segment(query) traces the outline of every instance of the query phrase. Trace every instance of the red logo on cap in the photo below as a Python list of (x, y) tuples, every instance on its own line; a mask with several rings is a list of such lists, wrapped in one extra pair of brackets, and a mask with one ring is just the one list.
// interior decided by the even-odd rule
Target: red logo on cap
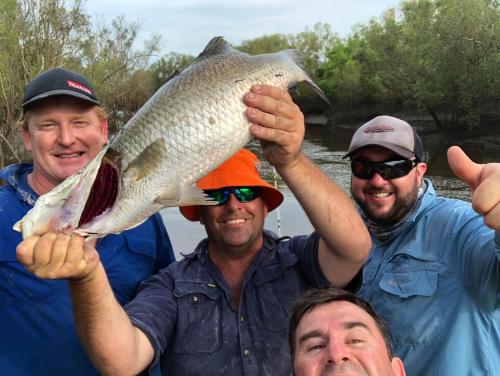
[(394, 130), (394, 128), (389, 126), (383, 125), (374, 125), (364, 130), (364, 133), (378, 133), (393, 132)]
[(92, 95), (92, 91), (88, 88), (76, 82), (69, 80), (67, 80), (67, 83), (69, 87), (75, 88), (85, 92), (89, 94), (90, 95)]

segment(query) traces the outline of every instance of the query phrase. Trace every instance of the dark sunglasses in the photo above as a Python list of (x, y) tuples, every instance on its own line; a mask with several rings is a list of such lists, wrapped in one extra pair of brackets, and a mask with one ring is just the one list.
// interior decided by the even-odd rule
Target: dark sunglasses
[(375, 162), (355, 159), (351, 161), (351, 170), (354, 176), (361, 179), (368, 180), (372, 178), (376, 172), (386, 180), (390, 180), (399, 178), (408, 175), (413, 168), (419, 163), (417, 159), (394, 160), (381, 162)]
[(204, 190), (204, 193), (218, 203), (217, 205), (224, 205), (229, 199), (231, 192), (238, 200), (243, 203), (249, 202), (254, 200), (260, 196), (262, 191), (260, 187), (225, 187), (220, 189), (214, 190)]

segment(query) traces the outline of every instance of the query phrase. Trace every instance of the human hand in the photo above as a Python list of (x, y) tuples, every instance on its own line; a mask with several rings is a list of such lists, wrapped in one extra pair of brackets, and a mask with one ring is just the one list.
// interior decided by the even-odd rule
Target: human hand
[(472, 205), (475, 211), (483, 215), (485, 224), (489, 227), (498, 231), (500, 230), (500, 163), (477, 164), (470, 159), (459, 146), (453, 146), (447, 150), (448, 162), (452, 170), (458, 178), (468, 185), (472, 193)]
[(266, 159), (274, 166), (279, 167), (292, 166), (296, 161), (301, 153), (301, 147), (304, 137), (305, 128), (304, 121), (304, 117), (298, 106), (294, 103), (288, 92), (277, 87), (266, 85), (254, 85), (251, 89), (244, 97), (244, 102), (248, 107), (246, 111), (246, 115), (248, 119), (252, 124), (250, 128), (251, 132), (256, 138), (260, 140)]
[(75, 235), (71, 235), (60, 233), (49, 232), (41, 236), (33, 235), (25, 239), (17, 246), (16, 251), (17, 257), (20, 263), (24, 265), (28, 270), (40, 278), (51, 279), (69, 279), (76, 282), (83, 282), (92, 279), (97, 270), (99, 263), (99, 255), (95, 248), (95, 241), (85, 242), (85, 238)]

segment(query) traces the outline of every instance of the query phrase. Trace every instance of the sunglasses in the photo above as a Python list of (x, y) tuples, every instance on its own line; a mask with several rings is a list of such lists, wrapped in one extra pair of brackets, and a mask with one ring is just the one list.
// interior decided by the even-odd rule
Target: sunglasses
[(417, 159), (394, 160), (381, 162), (375, 162), (355, 159), (351, 161), (351, 171), (354, 176), (361, 179), (368, 180), (372, 178), (376, 172), (386, 180), (390, 180), (399, 178), (408, 175), (413, 168), (419, 163)]
[(204, 190), (204, 193), (213, 200), (218, 202), (217, 206), (226, 204), (229, 199), (231, 193), (242, 203), (250, 202), (261, 196), (262, 191), (260, 187), (225, 187), (220, 189), (214, 190)]

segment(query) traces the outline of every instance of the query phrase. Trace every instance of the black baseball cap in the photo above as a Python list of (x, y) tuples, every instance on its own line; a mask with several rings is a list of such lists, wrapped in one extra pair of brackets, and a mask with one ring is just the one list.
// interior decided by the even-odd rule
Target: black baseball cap
[(100, 105), (95, 95), (95, 91), (91, 83), (83, 76), (75, 72), (61, 68), (53, 68), (41, 73), (31, 80), (26, 87), (23, 100), (22, 107), (24, 112), (31, 105), (43, 99), (53, 96), (63, 95), (72, 96), (93, 104)]
[(381, 146), (386, 148), (405, 158), (412, 158), (415, 156), (419, 161), (423, 161), (423, 145), (421, 139), (413, 127), (408, 123), (400, 119), (389, 116), (383, 115), (374, 118), (360, 127), (353, 135), (348, 151), (342, 158), (350, 157), (360, 149), (373, 145)]

